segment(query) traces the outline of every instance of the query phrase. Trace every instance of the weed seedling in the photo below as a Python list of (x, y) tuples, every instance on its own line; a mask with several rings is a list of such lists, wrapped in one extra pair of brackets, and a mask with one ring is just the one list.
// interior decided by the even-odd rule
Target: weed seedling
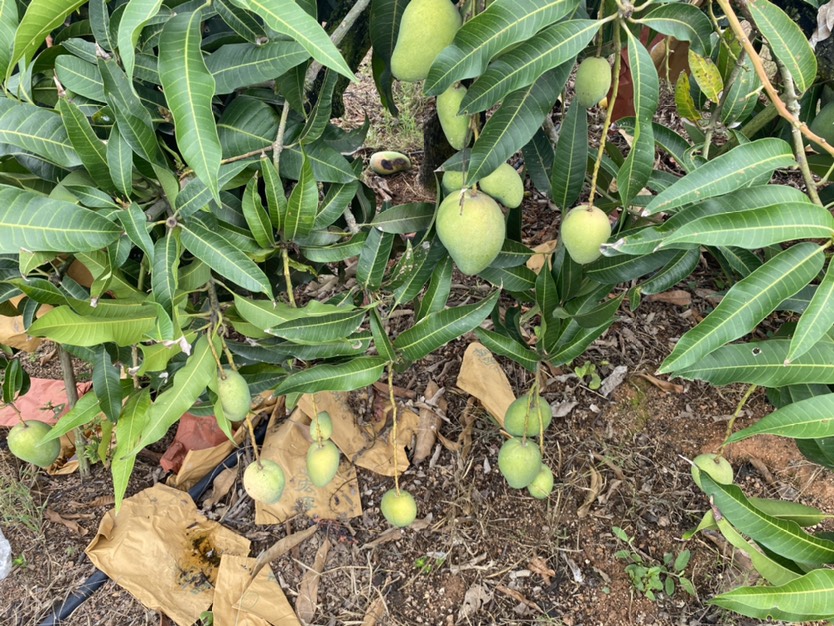
[(614, 556), (619, 560), (624, 560), (627, 564), (625, 570), (629, 576), (635, 589), (641, 592), (650, 600), (656, 600), (656, 592), (663, 592), (669, 597), (673, 596), (678, 585), (691, 595), (696, 597), (696, 592), (692, 583), (688, 578), (684, 576), (684, 572), (690, 560), (691, 554), (689, 550), (684, 550), (676, 555), (670, 551), (664, 554), (662, 563), (652, 562), (645, 558), (634, 545), (634, 538), (629, 536), (622, 528), (613, 527), (612, 531), (617, 538), (628, 545), (628, 549), (619, 550)]

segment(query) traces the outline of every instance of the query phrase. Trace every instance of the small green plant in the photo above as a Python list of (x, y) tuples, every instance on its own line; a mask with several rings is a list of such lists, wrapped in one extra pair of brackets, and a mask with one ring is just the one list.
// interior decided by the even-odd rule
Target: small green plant
[(21, 554), (13, 558), (12, 562), (13, 568), (25, 568), (28, 564), (25, 554)]
[(418, 557), (414, 562), (414, 567), (424, 574), (428, 574), (441, 568), (445, 562), (447, 554), (435, 552)]
[(574, 370), (575, 375), (583, 381), (585, 381), (589, 389), (594, 390), (598, 390), (601, 385), (601, 379), (597, 371), (596, 365), (593, 362), (587, 361), (583, 365), (575, 367)]
[(676, 555), (670, 551), (664, 554), (662, 563), (652, 562), (634, 546), (634, 538), (629, 536), (622, 528), (613, 527), (612, 531), (617, 538), (628, 545), (628, 549), (619, 550), (615, 555), (616, 559), (628, 562), (625, 569), (631, 580), (634, 587), (652, 601), (656, 600), (656, 592), (663, 592), (669, 597), (673, 596), (678, 585), (691, 595), (696, 597), (696, 592), (692, 583), (683, 573), (689, 562), (691, 555), (690, 550), (684, 550)]

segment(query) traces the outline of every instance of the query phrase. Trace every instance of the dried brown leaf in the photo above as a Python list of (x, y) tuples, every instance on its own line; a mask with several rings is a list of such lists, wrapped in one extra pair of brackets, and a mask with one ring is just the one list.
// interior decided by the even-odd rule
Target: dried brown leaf
[(508, 587), (502, 584), (497, 584), (496, 590), (530, 607), (536, 611), (541, 613), (545, 612), (536, 603), (528, 599), (519, 592)]
[(317, 597), (320, 578), (330, 549), (330, 541), (326, 537), (317, 551), (313, 565), (307, 571), (301, 581), (295, 607), (298, 618), (305, 624), (311, 623), (315, 615), (317, 604)]
[(684, 307), (691, 305), (691, 295), (689, 292), (682, 290), (674, 290), (661, 293), (649, 295), (646, 299), (650, 302), (661, 302)]
[(211, 491), (203, 503), (203, 507), (207, 509), (211, 507), (225, 497), (235, 483), (238, 471), (238, 465), (225, 469), (217, 475), (213, 482)]
[(307, 529), (286, 536), (277, 542), (272, 546), (258, 555), (256, 563), (252, 571), (249, 582), (251, 582), (265, 565), (279, 558), (309, 538), (318, 531), (318, 526), (314, 525)]
[(529, 562), (527, 566), (530, 571), (541, 576), (545, 583), (545, 584), (550, 585), (552, 578), (557, 574), (554, 570), (548, 566), (546, 561), (539, 556), (534, 556)]
[[(419, 419), (415, 442), (413, 457), (413, 463), (417, 465), (429, 457), (437, 439), (437, 431), (441, 422), (440, 416), (427, 405), (419, 410)], [(431, 398), (435, 396), (440, 389), (434, 381), (430, 379), (423, 394), (425, 398)], [(439, 408), (445, 412), (446, 402), (442, 397), (437, 400)]]
[(663, 391), (667, 393), (673, 393), (680, 394), (684, 392), (684, 386), (667, 381), (659, 379), (647, 373), (638, 373), (637, 375)]
[(380, 597), (379, 597), (371, 603), (367, 609), (361, 626), (376, 626), (385, 614), (385, 605), (384, 600)]
[(45, 517), (51, 522), (64, 525), (68, 529), (82, 537), (87, 535), (89, 531), (85, 528), (79, 525), (76, 521), (66, 518), (59, 513), (50, 508), (45, 509)]
[(581, 507), (578, 509), (576, 514), (578, 518), (583, 518), (588, 515), (592, 506), (602, 492), (603, 484), (603, 480), (601, 475), (592, 465), (590, 468), (590, 484), (586, 498)]

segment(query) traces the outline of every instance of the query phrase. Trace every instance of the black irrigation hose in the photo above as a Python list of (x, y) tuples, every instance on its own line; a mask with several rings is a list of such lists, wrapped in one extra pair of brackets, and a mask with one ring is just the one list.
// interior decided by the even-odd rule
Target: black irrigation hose
[[(63, 621), (69, 618), (71, 614), (109, 580), (109, 576), (97, 569), (79, 588), (70, 594), (57, 606), (53, 606), (52, 613), (41, 622), (38, 626), (57, 626)], [(220, 472), (237, 464), (238, 458), (245, 448), (241, 447), (230, 454), (224, 460), (188, 491), (193, 500), (197, 501), (206, 491)], [(267, 420), (265, 420), (255, 429), (256, 441), (261, 444), (265, 435)]]

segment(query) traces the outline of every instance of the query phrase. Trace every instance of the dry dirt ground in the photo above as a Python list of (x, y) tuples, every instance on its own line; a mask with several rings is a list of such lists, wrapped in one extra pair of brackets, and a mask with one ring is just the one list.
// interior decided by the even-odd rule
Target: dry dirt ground
[[(320, 583), (315, 625), (549, 624), (554, 626), (739, 625), (754, 623), (708, 606), (710, 596), (755, 579), (749, 564), (715, 535), (706, 532), (685, 544), (681, 534), (696, 525), (708, 503), (692, 483), (685, 457), (716, 450), (746, 389), (740, 385), (716, 390), (700, 384), (660, 381), (651, 376), (676, 339), (711, 310), (711, 275), (705, 266), (672, 300), (645, 301), (635, 312), (623, 307), (615, 324), (577, 363), (593, 362), (604, 380), (619, 366), (627, 368), (625, 377), (608, 398), (591, 389), (568, 368), (547, 372), (544, 395), (561, 413), (546, 435), (546, 459), (558, 478), (551, 498), (543, 502), (508, 487), (497, 471), (497, 454), (503, 438), (486, 413), (455, 385), (463, 351), (473, 337), (465, 337), (415, 366), (395, 381), (401, 388), (420, 395), (431, 377), (444, 389), (448, 408), (440, 432), (448, 441), (472, 444), (436, 448), (432, 459), (405, 472), (401, 484), (415, 495), (423, 522), (392, 537), (377, 505), (391, 481), (362, 470), (358, 472), (364, 516), (339, 523), (322, 523), (313, 537), (271, 565), (291, 604), (297, 599), (301, 578), (324, 540), (332, 543)], [(0, 586), (0, 625), (33, 626), (94, 571), (83, 551), (111, 503), (109, 472), (99, 464), (85, 483), (76, 475), (51, 478), (41, 472), (34, 474), (10, 456), (0, 433), (0, 490), (3, 530), (11, 542), (17, 567)], [(834, 511), (834, 478), (806, 463), (791, 444), (771, 439), (754, 439), (728, 451), (740, 484), (749, 495), (780, 496)], [(623, 527), (646, 562), (658, 564), (666, 553), (690, 549), (693, 556), (685, 571), (698, 592), (694, 598), (681, 591), (650, 602), (635, 589), (616, 553), (626, 546), (612, 534), (612, 527)], [(147, 609), (110, 581), (65, 622), (69, 626), (107, 625), (128, 626), (168, 624), (165, 617)], [(252, 540), (254, 555), (289, 533), (316, 523), (302, 516), (283, 526), (254, 526), (254, 508), (238, 482), (221, 501), (204, 510), (210, 517), (225, 509), (224, 524)], [(525, 205), (525, 238), (534, 244), (556, 231), (556, 213), (533, 193)], [(128, 496), (165, 478), (154, 454), (164, 451), (165, 441), (138, 459)], [(395, 203), (426, 196), (410, 175), (383, 181)], [(771, 410), (763, 393), (757, 391), (743, 407), (737, 426), (742, 427)], [(517, 394), (530, 387), (530, 374), (499, 358)], [(452, 302), (461, 301), (473, 286), (460, 280), (453, 291)], [(374, 110), (378, 105), (363, 104), (366, 93), (358, 92), (349, 110)]]

